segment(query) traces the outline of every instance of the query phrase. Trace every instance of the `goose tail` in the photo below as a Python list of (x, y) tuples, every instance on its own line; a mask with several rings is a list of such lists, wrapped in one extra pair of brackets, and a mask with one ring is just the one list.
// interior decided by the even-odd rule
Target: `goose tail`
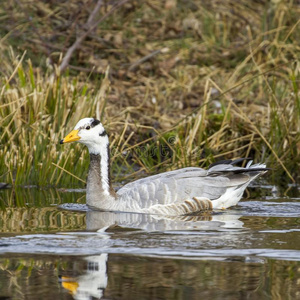
[[(240, 158), (236, 160), (231, 161), (233, 160), (220, 161), (215, 163), (209, 166), (208, 171), (207, 171), (209, 176), (216, 176), (221, 174), (219, 173), (229, 173), (236, 174), (247, 173), (253, 176), (254, 178), (265, 173), (270, 169), (266, 167), (266, 163), (261, 163), (253, 164), (252, 165), (253, 161), (251, 158)], [(245, 160), (249, 160), (248, 161), (245, 167), (242, 167), (234, 166), (238, 163)]]

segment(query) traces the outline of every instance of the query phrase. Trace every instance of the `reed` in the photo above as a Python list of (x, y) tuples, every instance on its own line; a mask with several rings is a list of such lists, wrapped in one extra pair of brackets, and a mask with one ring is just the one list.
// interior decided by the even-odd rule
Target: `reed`
[[(299, 5), (295, 3), (262, 1), (251, 7), (248, 1), (174, 1), (129, 2), (98, 25), (82, 43), (73, 56), (65, 73), (59, 67), (66, 49), (76, 37), (75, 27), (84, 32), (90, 12), (75, 0), (66, 8), (64, 3), (53, 1), (47, 4), (36, 1), (20, 1), (11, 8), (6, 9), (2, 19), (6, 21), (6, 26), (1, 25), (0, 59), (3, 63), (0, 67), (0, 180), (16, 185), (65, 186), (84, 186), (88, 163), (88, 150), (77, 144), (60, 146), (59, 141), (82, 117), (93, 116), (101, 119), (111, 136), (112, 169), (116, 182), (122, 182), (157, 172), (187, 166), (206, 166), (218, 159), (251, 156), (257, 162), (264, 161), (275, 170), (272, 175), (274, 180), (294, 181), (298, 179), (300, 138), (299, 131), (300, 97), (299, 93), (300, 65), (298, 61), (299, 46)], [(105, 14), (110, 7), (102, 6), (99, 12), (100, 16)], [(65, 20), (75, 20), (71, 25)], [(29, 10), (32, 19), (28, 21)]]

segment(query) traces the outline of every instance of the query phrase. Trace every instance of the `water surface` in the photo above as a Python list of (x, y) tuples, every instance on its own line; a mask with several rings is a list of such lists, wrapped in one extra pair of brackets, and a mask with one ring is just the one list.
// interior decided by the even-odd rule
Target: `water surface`
[[(283, 196), (271, 186), (262, 186), (258, 188), (249, 189), (249, 199), (241, 201), (237, 207), (222, 211), (197, 217), (171, 218), (139, 214), (100, 212), (86, 211), (84, 204), (84, 191), (76, 190), (40, 190), (33, 188), (14, 190), (0, 190), (1, 205), (0, 218), (0, 296), (7, 299), (200, 299), (205, 297), (211, 299), (300, 299), (300, 203), (294, 186), (292, 196)], [(71, 202), (76, 204), (64, 206), (73, 210), (63, 210), (57, 206)], [(257, 196), (258, 189), (261, 193)]]

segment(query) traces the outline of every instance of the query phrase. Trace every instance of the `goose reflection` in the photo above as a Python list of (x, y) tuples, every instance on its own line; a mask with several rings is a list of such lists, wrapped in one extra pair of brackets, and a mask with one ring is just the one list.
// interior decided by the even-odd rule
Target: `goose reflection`
[[(103, 239), (108, 239), (115, 238), (113, 232), (121, 227), (124, 230), (130, 230), (134, 229), (149, 232), (168, 232), (175, 231), (179, 232), (204, 231), (220, 231), (225, 230), (229, 231), (243, 228), (243, 222), (239, 220), (240, 215), (226, 212), (212, 215), (210, 214), (197, 216), (175, 217), (170, 217), (154, 215), (93, 211), (86, 211), (86, 226), (88, 231), (98, 231), (99, 237), (103, 235)], [(61, 284), (64, 289), (68, 290), (75, 300), (101, 299), (103, 296), (108, 283), (108, 271), (107, 269), (109, 256), (106, 252), (99, 255), (85, 257), (85, 273), (79, 276), (73, 277), (69, 277), (63, 276), (60, 278)], [(233, 239), (238, 237), (233, 234), (228, 234)], [(107, 234), (108, 230), (112, 234)]]
[(61, 276), (60, 279), (61, 284), (64, 289), (68, 290), (75, 300), (79, 300), (100, 299), (103, 297), (104, 291), (107, 286), (107, 279), (108, 281), (107, 272), (107, 267), (108, 253), (103, 253), (95, 256), (90, 256), (85, 258), (86, 262), (86, 267), (85, 274), (81, 275), (77, 277), (73, 277)]
[(104, 231), (115, 226), (127, 228), (137, 229), (149, 232), (153, 232), (158, 231), (162, 232), (167, 231), (192, 230), (221, 230), (225, 228), (232, 229), (242, 229), (244, 223), (240, 220), (241, 214), (230, 213), (229, 211), (210, 214), (211, 213), (194, 216), (180, 216), (170, 217), (158, 215), (131, 213), (119, 213), (111, 212), (91, 211), (86, 211), (86, 224), (87, 230), (96, 231), (94, 230)]

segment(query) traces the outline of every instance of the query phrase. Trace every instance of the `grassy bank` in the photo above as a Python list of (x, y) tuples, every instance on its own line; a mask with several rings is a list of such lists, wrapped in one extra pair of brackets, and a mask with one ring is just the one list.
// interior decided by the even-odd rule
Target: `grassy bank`
[(300, 138), (299, 133), (300, 122), (299, 65), (300, 35), (299, 23), (300, 5), (291, 1), (221, 1), (170, 1), (128, 1), (109, 15), (112, 4), (102, 5), (97, 14), (98, 18), (108, 16), (90, 32), (73, 53), (66, 69), (60, 69), (61, 63), (74, 41), (85, 31), (95, 3), (90, 1), (66, 3), (59, 1), (44, 3), (40, 1), (6, 2), (1, 13), (0, 74), (0, 180), (20, 185), (29, 184), (64, 186), (83, 186), (88, 164), (87, 151), (80, 145), (58, 145), (59, 140), (83, 117), (95, 116), (101, 119), (107, 128), (111, 138), (113, 172), (117, 181), (130, 180), (144, 175), (185, 166), (205, 166), (218, 159), (251, 156), (256, 162), (265, 161), (274, 170), (273, 180), (286, 181), (298, 180)]

